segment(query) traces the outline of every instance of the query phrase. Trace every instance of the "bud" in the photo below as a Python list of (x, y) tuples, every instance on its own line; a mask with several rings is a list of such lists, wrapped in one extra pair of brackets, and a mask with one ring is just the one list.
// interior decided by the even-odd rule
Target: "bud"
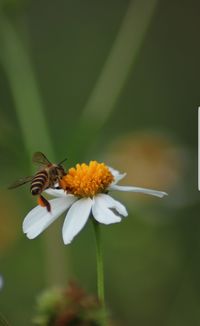
[(59, 289), (59, 288), (48, 290), (40, 295), (37, 301), (37, 311), (36, 316), (34, 319), (34, 324), (42, 326), (68, 326), (72, 325), (83, 326), (101, 326), (102, 322), (105, 318), (105, 314), (104, 310), (100, 304), (95, 296), (88, 294), (80, 287), (74, 282), (70, 282), (66, 289)]

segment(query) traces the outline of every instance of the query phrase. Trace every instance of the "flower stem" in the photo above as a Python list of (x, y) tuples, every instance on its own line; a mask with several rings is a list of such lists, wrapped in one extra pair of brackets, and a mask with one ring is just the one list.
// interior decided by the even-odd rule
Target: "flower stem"
[(104, 283), (104, 274), (103, 261), (102, 246), (101, 235), (100, 224), (97, 222), (93, 220), (94, 230), (95, 234), (96, 246), (96, 253), (97, 273), (97, 289), (98, 297), (100, 304), (101, 304), (104, 311), (104, 319), (102, 322), (102, 326), (106, 326), (107, 324), (106, 319), (105, 302)]

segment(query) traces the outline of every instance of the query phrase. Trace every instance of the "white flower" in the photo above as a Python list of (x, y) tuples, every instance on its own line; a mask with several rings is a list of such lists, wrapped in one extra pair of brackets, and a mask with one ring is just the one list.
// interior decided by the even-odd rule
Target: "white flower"
[(66, 217), (63, 226), (62, 232), (64, 243), (69, 244), (73, 239), (82, 229), (86, 223), (90, 215), (98, 222), (106, 225), (120, 222), (122, 218), (128, 215), (126, 208), (118, 201), (112, 198), (108, 193), (115, 190), (142, 193), (159, 197), (163, 197), (167, 194), (161, 191), (129, 186), (121, 186), (117, 184), (126, 174), (121, 174), (116, 170), (101, 163), (93, 161), (88, 165), (84, 164), (75, 166), (77, 167), (70, 169), (60, 184), (63, 189), (58, 190), (52, 189), (46, 190), (46, 193), (57, 197), (49, 201), (51, 208), (51, 212), (48, 212), (45, 207), (38, 206), (31, 210), (24, 219), (23, 226), (23, 230), (29, 239), (32, 239), (36, 237), (40, 234), (63, 213), (67, 211)]

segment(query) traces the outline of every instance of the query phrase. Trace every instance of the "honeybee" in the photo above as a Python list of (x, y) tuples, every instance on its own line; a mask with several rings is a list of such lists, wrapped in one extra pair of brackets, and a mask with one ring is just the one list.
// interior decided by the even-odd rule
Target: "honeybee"
[(60, 188), (55, 186), (57, 185), (55, 184), (59, 184), (59, 181), (66, 173), (62, 165), (61, 165), (66, 159), (61, 161), (60, 163), (56, 164), (51, 163), (47, 158), (42, 152), (35, 152), (33, 155), (32, 161), (35, 163), (40, 165), (40, 169), (39, 170), (35, 175), (22, 178), (10, 185), (8, 189), (13, 189), (18, 187), (27, 183), (30, 183), (30, 191), (33, 196), (39, 196), (38, 201), (41, 205), (46, 207), (47, 211), (50, 212), (51, 208), (50, 204), (47, 199), (46, 199), (42, 196), (42, 192), (47, 189), (50, 188)]

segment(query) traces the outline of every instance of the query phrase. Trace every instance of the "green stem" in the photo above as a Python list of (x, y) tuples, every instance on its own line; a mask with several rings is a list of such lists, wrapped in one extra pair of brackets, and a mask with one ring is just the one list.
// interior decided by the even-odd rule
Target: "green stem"
[[(158, 0), (130, 0), (127, 9), (115, 38), (97, 80), (81, 114), (78, 123), (77, 128), (74, 128), (74, 135), (71, 139), (75, 139), (74, 147), (75, 155), (79, 155), (78, 158), (84, 155), (86, 146), (95, 144), (91, 142), (91, 138), (96, 140), (100, 134), (100, 130), (111, 117), (131, 73), (133, 73), (139, 52), (141, 49), (157, 8)], [(80, 150), (84, 148), (84, 152)], [(77, 131), (79, 128), (79, 134)]]
[[(54, 162), (54, 153), (51, 144), (51, 139), (49, 133), (47, 121), (43, 111), (43, 106), (39, 91), (34, 69), (26, 46), (17, 31), (16, 26), (13, 25), (5, 14), (0, 9), (0, 42), (1, 46), (0, 57), (0, 63), (4, 69), (10, 88), (14, 100), (15, 108), (27, 153), (31, 159), (33, 152), (40, 150), (46, 154)], [(46, 279), (49, 284), (65, 283), (67, 278), (66, 275), (67, 263), (65, 266), (66, 255), (64, 251), (64, 247), (58, 242), (60, 232), (56, 226), (52, 226), (45, 234), (43, 238), (45, 251)]]
[[(101, 235), (100, 224), (97, 222), (93, 220), (94, 230), (95, 234), (96, 246), (96, 253), (97, 273), (97, 290), (99, 302), (100, 302), (104, 311), (105, 317), (106, 315), (105, 306), (105, 302), (104, 283), (104, 276), (103, 259), (102, 246)], [(102, 325), (102, 326), (106, 326), (106, 318), (104, 318)]]

